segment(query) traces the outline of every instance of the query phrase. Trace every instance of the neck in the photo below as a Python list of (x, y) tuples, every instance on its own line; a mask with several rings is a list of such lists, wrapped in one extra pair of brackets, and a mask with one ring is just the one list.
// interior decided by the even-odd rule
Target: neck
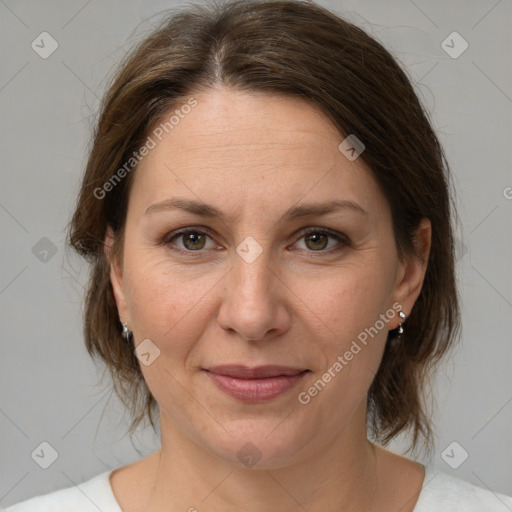
[(161, 419), (162, 444), (153, 478), (154, 485), (151, 490), (147, 510), (156, 511), (182, 510), (192, 512), (206, 510), (259, 512), (281, 510), (292, 512), (311, 512), (377, 510), (378, 490), (377, 456), (375, 448), (363, 435), (354, 436), (354, 432), (365, 432), (365, 429), (348, 427), (334, 439), (309, 451), (310, 455), (278, 467), (263, 469), (247, 469), (216, 456), (184, 436), (162, 414)]

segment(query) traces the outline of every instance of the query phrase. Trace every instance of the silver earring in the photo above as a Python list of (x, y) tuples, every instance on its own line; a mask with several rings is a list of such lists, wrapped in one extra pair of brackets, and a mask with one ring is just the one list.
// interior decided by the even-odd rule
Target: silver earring
[[(398, 335), (401, 336), (404, 332), (403, 326), (403, 322), (400, 322), (398, 328)], [(400, 318), (404, 320), (405, 323), (406, 316), (404, 312), (403, 314), (403, 311), (400, 311), (399, 314)]]
[[(126, 343), (130, 344), (131, 342), (132, 334), (133, 334), (131, 330), (126, 326), (128, 326), (128, 322), (124, 322), (124, 323), (121, 322), (123, 328), (122, 335)], [(120, 319), (121, 320), (121, 316)]]

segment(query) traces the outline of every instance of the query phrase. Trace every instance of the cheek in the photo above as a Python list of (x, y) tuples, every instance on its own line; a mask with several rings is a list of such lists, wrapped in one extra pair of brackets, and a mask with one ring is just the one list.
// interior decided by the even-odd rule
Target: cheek
[[(321, 320), (315, 339), (315, 349), (322, 353), (322, 363), (307, 384), (300, 390), (300, 404), (306, 404), (304, 412), (312, 423), (320, 422), (325, 428), (337, 432), (346, 426), (347, 419), (365, 402), (368, 390), (379, 368), (389, 329), (389, 321), (397, 313), (389, 306), (389, 296), (386, 292), (388, 283), (383, 272), (376, 266), (371, 272), (366, 268), (354, 268), (350, 271), (342, 272), (325, 280), (322, 287), (309, 288), (307, 303)], [(388, 321), (382, 320), (380, 315), (389, 316)]]
[(150, 256), (142, 252), (126, 259), (125, 267), (128, 301), (136, 338), (149, 338), (158, 345), (168, 345), (172, 342), (173, 349), (178, 350), (197, 338), (207, 319), (209, 299), (214, 292), (216, 283), (223, 274), (218, 272), (212, 273), (197, 268), (183, 272), (183, 266), (173, 265), (163, 256)]
[(327, 339), (332, 343), (334, 337), (339, 342), (334, 344), (338, 350), (354, 339), (367, 328), (371, 327), (390, 306), (391, 274), (381, 265), (367, 261), (359, 264), (337, 269), (327, 275), (323, 275), (321, 279), (299, 278), (292, 288), (297, 297), (307, 305), (306, 310), (310, 311), (311, 322), (316, 322), (323, 339)]
[[(363, 400), (380, 364), (389, 329), (389, 322), (396, 314), (389, 303), (390, 297), (392, 275), (384, 264), (367, 260), (364, 264), (341, 268), (319, 281), (315, 286), (311, 286), (311, 280), (299, 280), (294, 290), (308, 306), (303, 311), (312, 310), (310, 326), (316, 321), (315, 349), (322, 354), (320, 366), (313, 382), (314, 389), (304, 389), (304, 400), (310, 399), (316, 404), (312, 406), (325, 422), (344, 422), (347, 414)], [(336, 407), (340, 414), (333, 416), (327, 413), (323, 418), (325, 408)], [(317, 398), (315, 394), (318, 390), (322, 390)], [(326, 383), (325, 387), (318, 379)]]
[(186, 410), (191, 406), (185, 402), (190, 398), (189, 393), (183, 390), (183, 385), (188, 389), (184, 369), (190, 362), (190, 355), (203, 333), (212, 312), (208, 310), (209, 296), (206, 292), (214, 287), (215, 279), (207, 275), (203, 278), (194, 277), (171, 265), (163, 258), (144, 258), (142, 253), (141, 257), (134, 256), (125, 264), (130, 313), (132, 320), (134, 337), (137, 345), (146, 339), (150, 339), (159, 349), (159, 354), (150, 365), (139, 364), (149, 389), (160, 405), (166, 404), (174, 408)]

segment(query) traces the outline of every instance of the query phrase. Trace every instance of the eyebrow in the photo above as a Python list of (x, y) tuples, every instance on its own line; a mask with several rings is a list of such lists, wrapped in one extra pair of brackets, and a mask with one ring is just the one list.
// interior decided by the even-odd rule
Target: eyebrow
[[(364, 216), (368, 216), (368, 212), (362, 208), (359, 204), (349, 200), (334, 200), (323, 203), (315, 203), (290, 207), (284, 214), (282, 219), (288, 221), (303, 217), (326, 215), (333, 212), (341, 210), (349, 210)], [(217, 218), (223, 222), (227, 222), (227, 216), (215, 206), (203, 202), (187, 199), (173, 198), (156, 203), (148, 207), (145, 214), (161, 211), (166, 211), (175, 209), (179, 209), (199, 216), (211, 218)]]

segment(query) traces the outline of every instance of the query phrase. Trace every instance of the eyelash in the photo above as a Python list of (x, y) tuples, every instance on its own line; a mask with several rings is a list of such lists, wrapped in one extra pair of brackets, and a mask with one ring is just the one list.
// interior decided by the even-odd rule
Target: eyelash
[[(168, 246), (172, 250), (190, 257), (196, 257), (201, 255), (205, 251), (202, 249), (195, 251), (180, 249), (170, 242), (178, 237), (193, 233), (193, 234), (206, 235), (212, 238), (212, 232), (206, 228), (192, 227), (190, 228), (186, 228), (170, 233), (164, 237), (161, 244)], [(340, 250), (345, 246), (350, 246), (350, 240), (344, 234), (324, 228), (310, 228), (301, 232), (298, 241), (310, 234), (321, 234), (336, 239), (342, 246), (336, 246), (327, 250), (320, 250), (316, 251), (310, 250), (306, 252), (312, 253), (310, 257), (315, 257), (313, 254), (318, 253), (331, 254)]]

